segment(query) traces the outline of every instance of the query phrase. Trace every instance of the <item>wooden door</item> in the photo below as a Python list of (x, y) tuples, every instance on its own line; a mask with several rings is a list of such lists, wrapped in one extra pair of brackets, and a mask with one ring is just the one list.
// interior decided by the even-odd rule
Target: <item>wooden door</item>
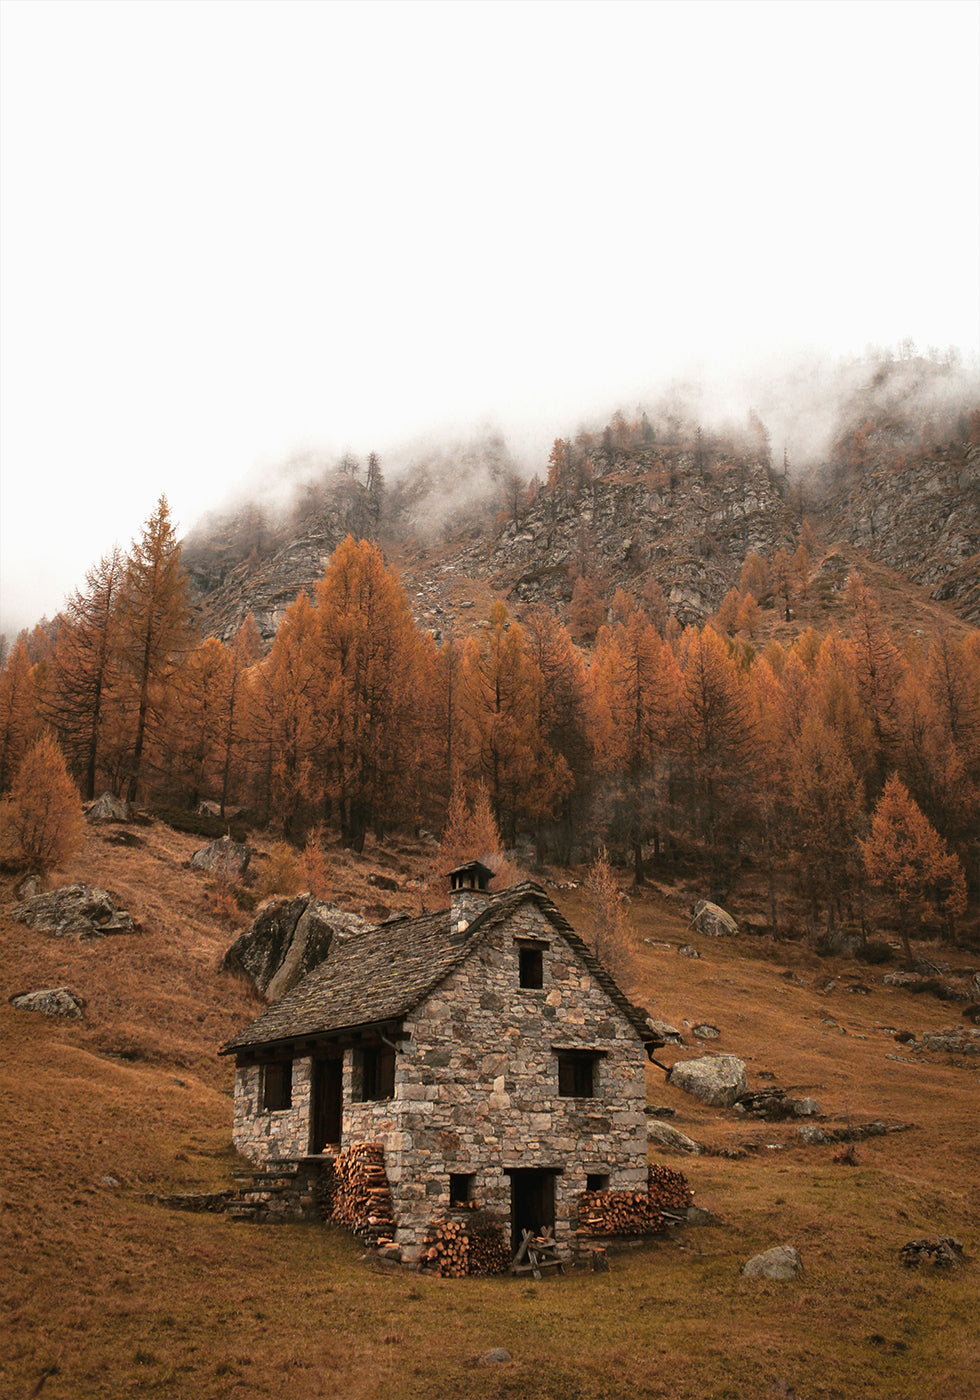
[(536, 1235), (549, 1226), (553, 1231), (555, 1224), (555, 1172), (533, 1169), (518, 1169), (511, 1172), (511, 1208), (512, 1248), (516, 1251), (520, 1244), (526, 1228)]
[(321, 1153), (327, 1146), (340, 1146), (342, 1131), (343, 1091), (343, 1061), (341, 1055), (315, 1058), (312, 1066), (310, 1154)]

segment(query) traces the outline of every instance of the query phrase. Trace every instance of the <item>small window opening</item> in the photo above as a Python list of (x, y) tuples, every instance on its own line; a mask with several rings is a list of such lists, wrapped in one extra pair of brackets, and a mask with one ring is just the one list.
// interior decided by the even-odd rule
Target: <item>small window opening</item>
[(609, 1187), (609, 1182), (610, 1178), (608, 1173), (588, 1173), (586, 1179), (586, 1190), (590, 1192), (606, 1191)]
[(519, 979), (521, 988), (541, 989), (543, 985), (543, 954), (540, 948), (523, 947), (519, 949)]
[(476, 1174), (468, 1173), (450, 1173), (450, 1206), (465, 1206), (473, 1200), (473, 1186)]
[(263, 1110), (268, 1111), (281, 1111), (292, 1107), (292, 1060), (267, 1064), (264, 1068), (263, 1081)]
[(354, 1100), (363, 1102), (389, 1099), (394, 1096), (395, 1054), (393, 1047), (386, 1045), (366, 1047), (355, 1053), (355, 1071)]
[(589, 1053), (575, 1052), (558, 1052), (559, 1085), (558, 1090), (560, 1097), (593, 1097), (595, 1093), (595, 1072), (597, 1057)]

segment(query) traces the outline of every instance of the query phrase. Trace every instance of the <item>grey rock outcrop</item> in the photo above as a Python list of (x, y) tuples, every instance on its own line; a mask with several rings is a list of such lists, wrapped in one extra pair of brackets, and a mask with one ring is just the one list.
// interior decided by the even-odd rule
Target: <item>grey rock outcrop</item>
[(781, 1245), (772, 1248), (750, 1259), (743, 1268), (742, 1276), (748, 1278), (763, 1278), (775, 1280), (787, 1280), (795, 1278), (802, 1271), (802, 1263), (798, 1251), (792, 1245)]
[(19, 994), (10, 998), (11, 1004), (17, 1009), (76, 1019), (82, 1019), (84, 1002), (67, 986), (57, 988), (39, 989), (32, 992)]
[(197, 851), (191, 857), (190, 864), (192, 868), (218, 874), (229, 879), (239, 878), (246, 872), (251, 856), (251, 848), (246, 844), (233, 841), (230, 836), (226, 835)]
[(99, 824), (115, 822), (124, 823), (130, 821), (129, 803), (107, 791), (89, 805), (85, 810), (86, 820), (92, 824)]
[(662, 1148), (689, 1154), (699, 1154), (702, 1150), (700, 1144), (672, 1126), (659, 1122), (648, 1122), (647, 1129), (648, 1140)]
[(271, 1002), (277, 1000), (327, 957), (335, 937), (351, 937), (373, 926), (369, 922), (334, 905), (318, 901), (309, 894), (303, 894), (291, 899), (274, 900), (260, 909), (250, 928), (239, 936), (225, 954), (223, 967), (243, 973)]
[(696, 904), (691, 922), (694, 928), (704, 935), (713, 937), (734, 936), (738, 934), (738, 925), (730, 915), (718, 905), (706, 900), (701, 900)]
[(71, 937), (83, 939), (133, 932), (136, 926), (129, 912), (116, 908), (108, 892), (102, 889), (79, 884), (65, 887), (27, 899), (16, 906), (11, 912), (15, 920), (39, 931), (59, 937)]
[(676, 1062), (672, 1068), (668, 1077), (669, 1081), (710, 1106), (730, 1107), (747, 1089), (746, 1065), (738, 1057), (731, 1055), (708, 1055), (695, 1060)]

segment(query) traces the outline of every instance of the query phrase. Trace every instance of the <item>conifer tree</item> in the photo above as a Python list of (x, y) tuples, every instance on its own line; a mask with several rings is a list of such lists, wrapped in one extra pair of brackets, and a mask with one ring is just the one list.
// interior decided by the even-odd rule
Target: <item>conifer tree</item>
[(60, 866), (82, 846), (84, 824), (78, 791), (68, 774), (63, 755), (53, 736), (44, 733), (32, 743), (25, 753), (16, 770), (9, 795), (0, 805), (0, 855), (38, 873)]
[(50, 716), (65, 750), (81, 778), (83, 796), (90, 801), (95, 796), (106, 739), (114, 707), (118, 704), (117, 646), (119, 630), (119, 599), (123, 577), (123, 558), (117, 547), (86, 573), (86, 591), (76, 590), (67, 600), (56, 644)]
[(190, 614), (185, 575), (180, 562), (180, 547), (165, 496), (161, 496), (139, 539), (135, 541), (126, 560), (120, 604), (119, 654), (122, 668), (128, 682), (132, 740), (126, 799), (134, 802), (143, 780), (143, 768), (148, 732), (167, 723), (167, 687), (177, 663), (191, 643)]
[(18, 765), (24, 756), (34, 734), (37, 722), (31, 660), (28, 655), (25, 635), (21, 633), (17, 638), (7, 657), (0, 675), (0, 794), (8, 788)]
[(909, 930), (910, 924), (920, 925), (931, 916), (943, 915), (951, 932), (953, 919), (966, 908), (966, 889), (963, 869), (957, 857), (947, 851), (946, 846), (894, 772), (889, 778), (875, 809), (869, 838), (861, 843), (861, 851), (869, 882), (893, 900), (896, 907), (900, 933), (909, 967), (914, 966)]

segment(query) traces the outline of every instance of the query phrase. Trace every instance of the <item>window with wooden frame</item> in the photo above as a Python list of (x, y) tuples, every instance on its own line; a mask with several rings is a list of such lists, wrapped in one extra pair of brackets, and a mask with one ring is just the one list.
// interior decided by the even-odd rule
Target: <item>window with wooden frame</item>
[(541, 947), (529, 946), (520, 946), (519, 951), (519, 984), (521, 988), (538, 989), (543, 988), (543, 951)]
[(594, 1052), (575, 1050), (558, 1050), (557, 1054), (558, 1062), (558, 1093), (560, 1097), (595, 1097), (600, 1055)]
[(285, 1060), (268, 1063), (263, 1068), (262, 1106), (264, 1111), (274, 1112), (292, 1108), (292, 1060)]
[(385, 1100), (394, 1097), (395, 1063), (395, 1049), (391, 1046), (383, 1044), (376, 1046), (367, 1046), (354, 1051), (354, 1100), (364, 1102)]

